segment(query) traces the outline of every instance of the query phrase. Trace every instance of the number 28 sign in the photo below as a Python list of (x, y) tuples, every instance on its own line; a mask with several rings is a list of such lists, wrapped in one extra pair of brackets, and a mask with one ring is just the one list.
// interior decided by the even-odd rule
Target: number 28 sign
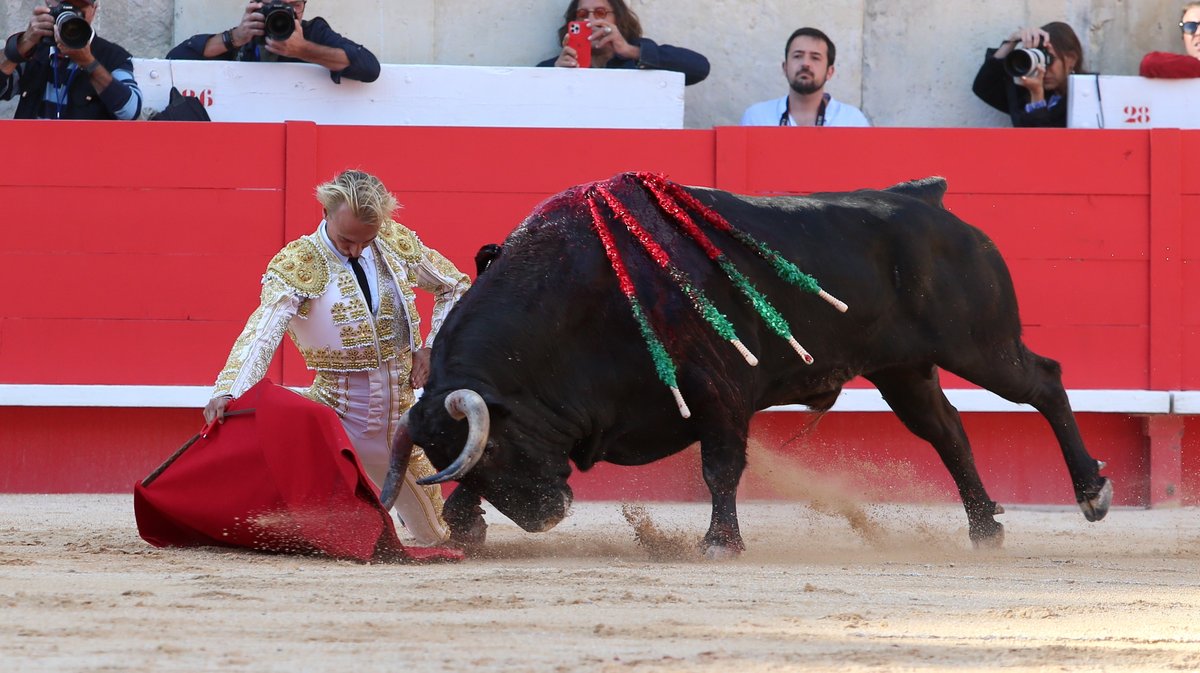
[(1149, 124), (1151, 120), (1150, 110), (1150, 106), (1139, 106), (1132, 105), (1126, 106), (1122, 109), (1125, 124), (1134, 125), (1138, 125)]

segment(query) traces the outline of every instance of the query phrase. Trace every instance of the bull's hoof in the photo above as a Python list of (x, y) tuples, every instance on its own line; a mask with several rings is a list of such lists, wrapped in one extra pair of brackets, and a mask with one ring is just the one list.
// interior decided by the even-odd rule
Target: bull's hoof
[(710, 532), (704, 538), (701, 543), (701, 552), (706, 559), (718, 561), (732, 560), (738, 557), (746, 548), (740, 534), (736, 533), (714, 534)]
[(478, 549), (483, 546), (486, 540), (487, 524), (481, 516), (473, 519), (464, 526), (451, 525), (451, 532), (448, 544), (468, 552)]
[(716, 544), (705, 544), (703, 547), (703, 555), (707, 560), (718, 561), (727, 561), (737, 559), (743, 550), (742, 547)]
[(1110, 507), (1113, 495), (1113, 489), (1112, 482), (1106, 477), (1102, 477), (1104, 482), (1102, 486), (1095, 496), (1080, 501), (1079, 505), (1087, 521), (1094, 522), (1101, 520), (1105, 517)]
[(969, 535), (974, 548), (977, 549), (999, 549), (1003, 547), (1004, 537), (1004, 529), (1003, 525), (992, 520), (971, 526)]

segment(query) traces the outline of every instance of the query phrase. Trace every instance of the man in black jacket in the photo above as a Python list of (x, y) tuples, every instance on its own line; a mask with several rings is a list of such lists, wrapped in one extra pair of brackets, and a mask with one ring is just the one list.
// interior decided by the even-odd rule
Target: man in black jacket
[[(123, 48), (96, 35), (91, 28), (97, 9), (96, 0), (64, 0), (33, 8), (32, 19), (25, 31), (14, 34), (6, 41), (0, 68), (0, 100), (21, 96), (14, 117), (20, 119), (45, 119), (128, 120), (137, 119), (141, 111), (142, 95), (134, 77), (131, 54)], [(67, 24), (65, 28), (69, 35), (65, 45), (57, 17), (75, 20), (75, 26)], [(78, 18), (84, 19), (89, 27), (79, 31)], [(74, 17), (61, 14), (63, 10), (73, 13)]]
[(307, 0), (279, 0), (275, 4), (285, 4), (295, 13), (295, 31), (285, 39), (274, 39), (266, 36), (265, 18), (261, 10), (266, 3), (255, 1), (249, 3), (239, 24), (235, 27), (216, 34), (197, 34), (172, 49), (167, 55), (167, 59), (303, 62), (313, 63), (328, 69), (334, 82), (339, 84), (342, 77), (370, 83), (379, 77), (380, 65), (377, 59), (368, 49), (334, 32), (324, 18), (318, 17), (310, 21), (302, 20)]

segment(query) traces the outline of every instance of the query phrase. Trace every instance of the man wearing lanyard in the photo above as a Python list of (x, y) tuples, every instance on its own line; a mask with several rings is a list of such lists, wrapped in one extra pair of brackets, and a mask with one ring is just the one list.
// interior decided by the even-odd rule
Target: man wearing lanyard
[(822, 126), (867, 127), (871, 124), (858, 108), (833, 99), (825, 90), (825, 85), (835, 72), (836, 47), (828, 36), (816, 28), (804, 27), (795, 31), (787, 41), (782, 69), (791, 90), (783, 98), (764, 101), (750, 106), (742, 116), (741, 126)]
[[(240, 396), (263, 378), (285, 333), (290, 334), (308, 368), (316, 371), (312, 385), (300, 394), (335, 409), (367, 475), (379, 486), (389, 471), (390, 443), (403, 413), (415, 402), (414, 389), (423, 387), (429, 374), (430, 345), (448, 312), (469, 287), (469, 278), (444, 257), (422, 243), (412, 231), (391, 219), (399, 203), (376, 176), (349, 169), (316, 189), (326, 217), (314, 232), (291, 242), (270, 261), (263, 277), (260, 304), (235, 342), (204, 413), (206, 422), (222, 420), (229, 400)], [(442, 501), (439, 486), (417, 486), (415, 480), (436, 472), (420, 450), (414, 449), (396, 507), (403, 523), (420, 545), (444, 543), (450, 532), (441, 518)], [(422, 347), (414, 286), (435, 294), (429, 337)]]
[(18, 119), (136, 120), (141, 112), (142, 95), (134, 77), (131, 54), (123, 48), (96, 35), (91, 26), (98, 7), (96, 0), (47, 0), (47, 4), (35, 7), (29, 24), (25, 31), (14, 34), (6, 41), (0, 66), (0, 100), (21, 96), (14, 117)]

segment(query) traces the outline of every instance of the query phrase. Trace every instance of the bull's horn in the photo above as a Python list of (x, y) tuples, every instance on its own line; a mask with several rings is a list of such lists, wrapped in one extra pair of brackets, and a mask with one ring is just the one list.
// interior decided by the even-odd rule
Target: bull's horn
[(420, 479), (417, 483), (421, 485), (439, 484), (448, 481), (457, 479), (468, 472), (482, 457), (488, 438), (490, 426), (490, 416), (485, 402), (479, 394), (469, 389), (459, 389), (449, 394), (445, 401), (446, 410), (456, 420), (467, 419), (469, 426), (469, 434), (463, 449), (455, 461), (444, 470), (432, 476)]
[(399, 486), (406, 474), (414, 443), (409, 428), (409, 412), (405, 412), (400, 419), (396, 433), (392, 441), (389, 471), (382, 487), (380, 499), (386, 511), (391, 509), (399, 491)]

